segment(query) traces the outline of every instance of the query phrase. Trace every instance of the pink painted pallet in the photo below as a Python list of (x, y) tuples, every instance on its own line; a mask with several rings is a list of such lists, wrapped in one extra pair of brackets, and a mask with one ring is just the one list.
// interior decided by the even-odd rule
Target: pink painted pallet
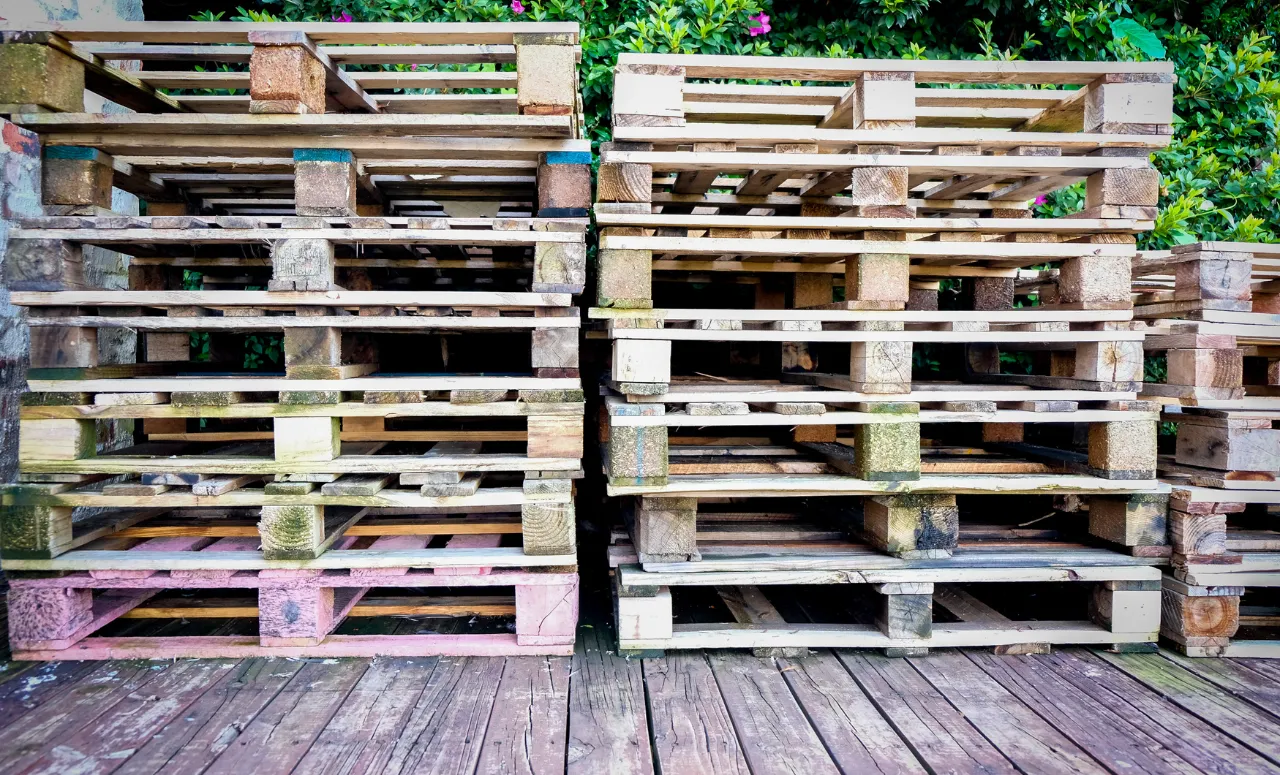
[[(579, 579), (577, 573), (497, 570), (487, 573), (461, 572), (457, 569), (381, 568), (373, 569), (267, 569), (255, 571), (161, 571), (77, 572), (50, 579), (11, 574), (8, 598), (9, 639), (14, 660), (245, 657), (265, 656), (298, 657), (451, 656), (572, 654), (578, 614)], [(334, 632), (371, 591), (496, 588), (513, 588), (514, 632), (484, 634), (341, 635)], [(111, 623), (126, 616), (166, 590), (256, 590), (257, 635), (111, 637), (98, 634)]]

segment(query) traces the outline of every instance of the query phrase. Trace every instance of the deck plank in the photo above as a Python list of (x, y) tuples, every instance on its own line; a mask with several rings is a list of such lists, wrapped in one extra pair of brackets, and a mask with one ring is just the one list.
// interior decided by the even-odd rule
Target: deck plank
[(1158, 654), (1111, 654), (1100, 652), (1096, 657), (1118, 668), (1168, 699), (1219, 729), (1273, 762), (1280, 763), (1280, 720), (1246, 701), (1233, 696), (1205, 680)]
[(205, 693), (178, 718), (171, 721), (156, 733), (117, 771), (117, 775), (150, 775), (161, 772), (200, 772), (236, 741), (241, 732), (283, 689), (302, 667), (303, 663), (280, 660), (250, 659), (240, 661), (225, 681)]
[(494, 657), (471, 658), (441, 657), (417, 703), (383, 771), (394, 772), (470, 773), (476, 768), (488, 722), (505, 666), (505, 659)]
[(295, 766), (346, 699), (368, 667), (368, 660), (324, 660), (306, 663), (284, 688), (221, 754), (206, 771), (206, 775), (241, 775), (266, 767), (279, 772), (287, 772)]
[(1018, 772), (1008, 759), (995, 747), (921, 675), (904, 660), (864, 652), (837, 651), (838, 657), (880, 711), (933, 772), (983, 772), (989, 775)]
[(1171, 652), (1163, 652), (1164, 656), (1179, 666), (1275, 715), (1280, 717), (1280, 686), (1253, 668), (1225, 659), (1203, 659), (1190, 658)]
[[(983, 672), (1075, 744), (1112, 771), (1137, 769), (1144, 772), (1185, 773), (1193, 775), (1202, 771), (1196, 764), (1186, 760), (1140, 728), (1141, 715), (1118, 713), (1062, 679), (1054, 670), (1050, 659), (1020, 659), (985, 653), (970, 652), (965, 655)], [(1095, 679), (1100, 683), (1106, 684), (1110, 677), (1104, 673)], [(1134, 691), (1147, 692), (1143, 687), (1133, 686)]]
[(508, 657), (497, 693), (476, 772), (481, 775), (492, 773), (538, 775), (564, 772), (568, 724), (569, 678), (571, 659), (563, 657)]
[(708, 651), (708, 658), (751, 771), (755, 775), (783, 774), (808, 775), (840, 772), (810, 724), (772, 659), (754, 657), (749, 654), (729, 651)]
[(654, 751), (664, 773), (750, 773), (727, 709), (705, 655), (701, 652), (678, 652), (662, 658), (644, 660), (644, 675), (652, 720)]
[(437, 662), (436, 657), (373, 659), (369, 667), (298, 764), (292, 773), (373, 772), (371, 765), (395, 743)]
[[(99, 665), (86, 661), (65, 661), (39, 664), (8, 663), (15, 668), (13, 673), (5, 676), (0, 686), (0, 729), (12, 726), (18, 719), (76, 685), (81, 678), (94, 670)], [(19, 664), (24, 664), (24, 669), (19, 673), (16, 668)]]
[(901, 739), (833, 653), (824, 650), (802, 659), (779, 659), (780, 671), (833, 758), (843, 772), (874, 773), (924, 773), (925, 769), (906, 743)]
[(654, 765), (647, 718), (641, 660), (619, 657), (613, 650), (617, 641), (598, 627), (580, 626), (578, 646), (574, 656), (570, 690), (567, 771), (568, 775), (630, 774), (653, 775)]

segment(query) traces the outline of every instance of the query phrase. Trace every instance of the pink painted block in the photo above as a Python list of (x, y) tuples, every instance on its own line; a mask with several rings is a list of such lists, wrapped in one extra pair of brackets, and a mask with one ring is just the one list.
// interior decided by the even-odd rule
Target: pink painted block
[[(494, 548), (500, 545), (502, 538), (501, 534), (465, 534), (453, 536), (447, 543), (447, 548)], [(491, 573), (492, 567), (459, 567), (455, 568), (434, 568), (435, 575), (455, 576), (476, 575), (485, 575)]]
[[(221, 538), (200, 550), (203, 553), (211, 553), (231, 551), (258, 551), (260, 544), (260, 539), (253, 537), (238, 537), (234, 538)], [(203, 569), (199, 570), (170, 570), (170, 577), (174, 579), (224, 579), (234, 575), (237, 571), (233, 569)]]
[(74, 634), (93, 622), (93, 595), (90, 589), (34, 589), (15, 587), (10, 589), (7, 595), (9, 638), (12, 649), (23, 648), (30, 644), (64, 643), (63, 647), (72, 643)]
[[(12, 650), (23, 649), (66, 649), (131, 610), (154, 595), (154, 591), (106, 592), (91, 599), (87, 619), (77, 608), (83, 604), (77, 600), (68, 607), (73, 609), (70, 623), (61, 618), (58, 623), (65, 629), (53, 637), (41, 638), (29, 638), (20, 635), (15, 637), (13, 627), (12, 608), (10, 616), (10, 645)], [(81, 623), (68, 631), (64, 628), (77, 622)], [(91, 595), (91, 590), (75, 590)]]
[[(171, 551), (196, 551), (202, 549), (212, 543), (214, 539), (207, 537), (166, 537), (148, 539), (130, 548), (129, 551)], [(154, 575), (157, 571), (151, 570), (92, 570), (88, 572), (92, 578), (101, 579), (144, 578)]]
[(96, 660), (119, 659), (250, 658), (259, 657), (308, 658), (454, 656), (505, 656), (538, 655), (572, 656), (574, 644), (523, 645), (511, 634), (463, 635), (331, 635), (318, 645), (266, 647), (251, 636), (208, 636), (87, 638), (66, 649), (37, 649), (14, 651), (14, 660)]
[(515, 586), (517, 642), (523, 646), (542, 646), (574, 643), (578, 619), (579, 589), (578, 578), (574, 576), (571, 582), (558, 586)]
[[(406, 535), (381, 536), (371, 544), (370, 549), (379, 550), (416, 550), (425, 548), (430, 542), (431, 536)], [(398, 568), (361, 568), (351, 569), (350, 576), (354, 578), (361, 577), (401, 576), (407, 574), (410, 570), (407, 566)]]
[(259, 635), (262, 646), (295, 646), (316, 645), (334, 629), (334, 589), (330, 587), (273, 587), (262, 587), (259, 591)]

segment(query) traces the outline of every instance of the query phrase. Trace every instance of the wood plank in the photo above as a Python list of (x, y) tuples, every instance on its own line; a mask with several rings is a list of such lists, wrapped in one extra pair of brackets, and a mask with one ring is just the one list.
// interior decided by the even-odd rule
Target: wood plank
[(1111, 654), (1100, 652), (1098, 656), (1174, 703), (1216, 727), (1259, 754), (1276, 763), (1280, 763), (1280, 720), (1249, 702), (1224, 692), (1213, 684), (1157, 654)]
[[(257, 22), (121, 21), (73, 20), (49, 24), (23, 23), (23, 30), (53, 32), (69, 41), (166, 44), (245, 43), (250, 32), (302, 32), (321, 44), (416, 44), (512, 44), (516, 34), (564, 35), (576, 41), (580, 25), (571, 22), (441, 23), (413, 22), (345, 23), (321, 22)], [(1144, 65), (1129, 65), (1139, 71)]]
[(728, 713), (737, 731), (744, 755), (752, 773), (759, 775), (770, 773), (838, 773), (838, 769), (771, 659), (757, 658), (744, 654), (724, 651), (710, 653), (707, 657), (718, 684)]
[(1107, 770), (1099, 766), (1091, 757), (1035, 712), (959, 652), (945, 652), (909, 660), (911, 665), (993, 744), (1023, 772), (1064, 772), (1106, 774)]
[(362, 660), (326, 660), (306, 663), (276, 697), (243, 729), (233, 745), (228, 747), (205, 771), (208, 775), (241, 775), (261, 767), (265, 763), (277, 771), (291, 771), (303, 757), (311, 745), (343, 704), (370, 664)]
[(1150, 701), (1161, 701), (1147, 690), (1127, 680), (1129, 691), (1122, 693), (1111, 668), (1082, 677), (1091, 684), (1086, 691), (1071, 681), (1081, 676), (1072, 669), (1081, 666), (1073, 648), (1046, 658), (1031, 660), (1008, 659), (988, 654), (970, 653), (966, 655), (989, 676), (1104, 765), (1114, 770), (1134, 768), (1147, 772), (1199, 772), (1215, 768), (1225, 748), (1238, 772), (1266, 770), (1265, 763), (1243, 748), (1222, 740), (1202, 723), (1183, 717), (1173, 707), (1158, 715), (1143, 711), (1138, 706)]
[(750, 773), (720, 690), (705, 655), (698, 652), (685, 652), (656, 659), (644, 659), (644, 678), (652, 724), (654, 752), (664, 772)]
[(4, 661), (0, 663), (4, 670), (3, 681), (0, 685), (0, 729), (10, 727), (20, 718), (32, 710), (48, 703), (57, 695), (70, 690), (81, 677), (93, 671), (98, 666), (90, 662), (19, 663)]
[(1271, 678), (1235, 661), (1223, 659), (1199, 659), (1189, 658), (1173, 652), (1162, 652), (1162, 654), (1179, 666), (1268, 712), (1280, 718), (1280, 685)]
[(111, 550), (77, 550), (49, 560), (5, 560), (6, 570), (83, 570), (108, 568), (123, 570), (171, 570), (187, 571), (216, 569), (222, 571), (273, 569), (336, 569), (410, 567), (427, 568), (454, 567), (539, 567), (576, 565), (576, 555), (525, 555), (521, 547), (496, 547), (480, 549), (359, 550), (348, 549), (329, 551), (311, 560), (265, 560), (259, 551), (232, 550), (215, 552), (138, 552)]
[(564, 771), (566, 756), (571, 659), (562, 657), (507, 658), (484, 739), (484, 746), (476, 773), (506, 773), (531, 775)]
[(982, 772), (990, 775), (1019, 772), (981, 733), (911, 666), (904, 660), (856, 652), (836, 652), (838, 657), (878, 709), (931, 772)]
[(492, 711), (505, 663), (504, 659), (493, 657), (470, 657), (439, 660), (388, 757), (375, 763), (372, 772), (474, 772), (480, 755), (486, 726)]
[(572, 674), (576, 678), (569, 700), (568, 755), (566, 771), (569, 775), (597, 775), (602, 772), (654, 774), (654, 764), (647, 718), (644, 679), (640, 661), (622, 658), (613, 651), (608, 634), (597, 627), (584, 627), (579, 630), (579, 643), (573, 657)]
[(811, 723), (843, 773), (921, 773), (925, 771), (907, 743), (899, 736), (833, 653), (822, 651), (798, 660), (784, 659), (779, 662), (780, 671)]

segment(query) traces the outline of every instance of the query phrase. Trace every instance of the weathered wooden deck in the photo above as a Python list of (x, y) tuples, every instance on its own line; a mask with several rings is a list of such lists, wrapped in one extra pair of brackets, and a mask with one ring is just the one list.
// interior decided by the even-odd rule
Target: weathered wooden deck
[(1071, 648), (1046, 656), (1000, 657), (981, 651), (943, 651), (924, 658), (895, 659), (859, 652), (816, 652), (805, 660), (764, 659), (733, 652), (689, 652), (658, 659), (623, 659), (608, 651), (603, 630), (585, 625), (573, 658), (409, 658), (362, 660), (290, 660), (278, 659), (82, 662), (5, 665), (0, 691), (0, 772), (11, 773), (472, 773), (824, 773), (828, 772), (1229, 773), (1280, 772), (1280, 664), (1256, 660), (1190, 661), (1170, 653), (1124, 656)]

